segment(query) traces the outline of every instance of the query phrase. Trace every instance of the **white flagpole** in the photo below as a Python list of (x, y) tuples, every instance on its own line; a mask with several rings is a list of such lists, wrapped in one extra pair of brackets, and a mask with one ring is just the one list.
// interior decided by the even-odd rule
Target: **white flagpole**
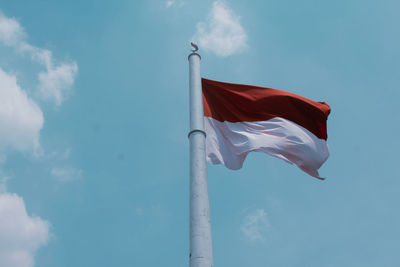
[(198, 49), (196, 45), (192, 44), (195, 49), (188, 57), (189, 63), (189, 79), (190, 101), (190, 131), (188, 136), (190, 145), (190, 254), (189, 259), (190, 263), (190, 267), (213, 267), (212, 243), (210, 219), (207, 176), (205, 150), (205, 142), (206, 134), (204, 130), (204, 121), (202, 91), (200, 69), (200, 55), (196, 53)]

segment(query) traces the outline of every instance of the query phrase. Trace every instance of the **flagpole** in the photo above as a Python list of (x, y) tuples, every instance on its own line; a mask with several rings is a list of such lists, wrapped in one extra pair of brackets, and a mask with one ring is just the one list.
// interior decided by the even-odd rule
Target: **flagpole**
[(190, 253), (189, 257), (190, 267), (213, 267), (212, 243), (208, 192), (207, 175), (205, 153), (205, 142), (206, 134), (204, 128), (204, 121), (203, 104), (201, 80), (200, 69), (200, 55), (196, 52), (198, 49), (196, 45), (192, 44), (195, 49), (188, 57), (189, 63), (189, 78), (190, 112), (190, 131), (188, 136), (190, 145)]

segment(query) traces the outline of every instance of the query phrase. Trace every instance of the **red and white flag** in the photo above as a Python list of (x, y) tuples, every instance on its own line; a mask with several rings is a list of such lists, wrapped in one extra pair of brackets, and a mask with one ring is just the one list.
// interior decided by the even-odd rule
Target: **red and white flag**
[(223, 164), (230, 169), (240, 169), (248, 153), (254, 151), (262, 152), (281, 159), (297, 166), (304, 171), (314, 177), (322, 179), (319, 175), (318, 170), (327, 159), (329, 155), (329, 151), (327, 143), (327, 134), (326, 123), (330, 110), (329, 105), (323, 102), (316, 102), (295, 94), (271, 88), (219, 82), (206, 79), (202, 79), (205, 130), (207, 135), (206, 142), (206, 155), (208, 163)]

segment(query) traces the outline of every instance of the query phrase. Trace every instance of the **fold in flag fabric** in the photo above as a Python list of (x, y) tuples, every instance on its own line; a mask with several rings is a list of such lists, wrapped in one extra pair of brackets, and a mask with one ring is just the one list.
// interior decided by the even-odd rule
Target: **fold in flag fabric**
[(327, 143), (327, 133), (326, 122), (331, 108), (324, 102), (316, 102), (295, 94), (271, 88), (220, 82), (202, 78), (202, 83), (205, 129), (207, 135), (206, 140), (206, 155), (208, 163), (217, 164), (224, 164), (227, 168), (235, 170), (241, 168), (248, 153), (253, 151), (262, 152), (281, 159), (298, 167), (310, 175), (319, 179), (324, 179), (319, 176), (318, 170), (329, 156), (329, 149)]

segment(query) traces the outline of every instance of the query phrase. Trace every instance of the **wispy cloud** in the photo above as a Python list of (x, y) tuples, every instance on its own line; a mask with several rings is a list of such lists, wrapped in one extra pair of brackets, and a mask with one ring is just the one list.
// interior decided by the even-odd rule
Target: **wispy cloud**
[(6, 193), (7, 189), (7, 182), (10, 178), (11, 177), (6, 176), (5, 177), (0, 169), (0, 194)]
[(25, 33), (23, 29), (19, 23), (14, 19), (12, 18), (7, 18), (0, 10), (0, 42), (8, 46), (12, 46), (16, 45), (22, 41), (25, 37)]
[(174, 7), (181, 7), (183, 6), (185, 2), (182, 0), (167, 0), (165, 3), (167, 8)]
[(64, 159), (68, 159), (70, 157), (71, 153), (71, 148), (69, 147), (67, 147), (63, 153), (63, 157)]
[(40, 48), (32, 45), (27, 42), (27, 35), (22, 27), (16, 19), (7, 17), (0, 12), (0, 44), (14, 48), (16, 52), (29, 54), (33, 60), (45, 67), (45, 71), (40, 72), (38, 75), (39, 84), (37, 89), (39, 94), (44, 100), (53, 101), (58, 106), (60, 106), (67, 96), (69, 91), (75, 80), (78, 70), (78, 66), (76, 61), (56, 63), (50, 50)]
[(77, 73), (78, 69), (76, 62), (67, 64), (63, 63), (54, 68), (53, 65), (46, 66), (46, 71), (39, 73), (38, 78), (40, 82), (38, 88), (40, 93), (45, 100), (53, 100), (57, 106), (60, 106), (67, 95), (69, 91), (69, 88), (73, 85), (75, 77)]
[(34, 255), (38, 248), (39, 248), (47, 243), (50, 235), (50, 224), (46, 221), (38, 217), (28, 215), (26, 209), (23, 199), (15, 194), (5, 193), (0, 193), (0, 266), (27, 267), (34, 267)]
[(266, 213), (263, 209), (256, 209), (256, 210), (249, 212), (245, 217), (242, 224), (241, 229), (241, 230), (245, 237), (251, 241), (260, 241), (264, 240), (264, 236), (266, 231), (270, 228), (270, 224)]
[(213, 3), (211, 10), (206, 21), (198, 23), (196, 32), (193, 38), (194, 41), (198, 43), (200, 48), (213, 52), (218, 56), (224, 57), (229, 56), (241, 51), (247, 47), (247, 36), (245, 31), (240, 22), (240, 17), (235, 14), (223, 1), (218, 0)]
[(168, 8), (172, 6), (173, 4), (174, 6), (175, 1), (173, 0), (168, 0), (170, 1), (166, 1), (166, 7)]
[(51, 171), (51, 175), (61, 182), (68, 182), (81, 179), (82, 177), (83, 171), (79, 169), (69, 168), (53, 168)]

